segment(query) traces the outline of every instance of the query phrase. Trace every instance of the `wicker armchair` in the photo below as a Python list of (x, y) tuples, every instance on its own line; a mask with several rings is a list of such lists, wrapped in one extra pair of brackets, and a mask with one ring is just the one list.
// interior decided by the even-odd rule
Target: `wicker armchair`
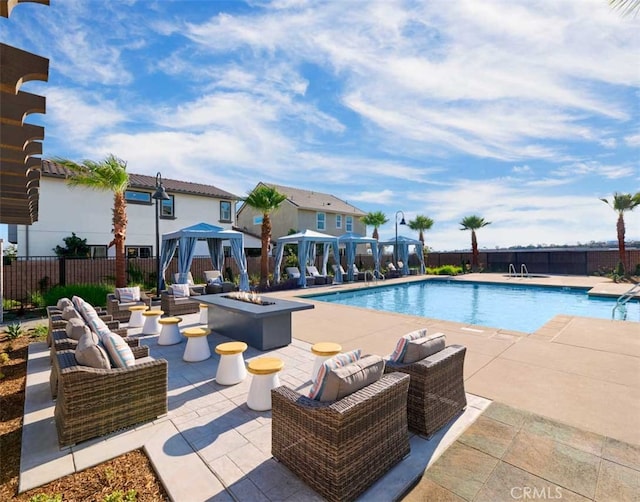
[(284, 386), (272, 390), (272, 455), (320, 494), (330, 501), (353, 500), (410, 452), (407, 424), (407, 396), (409, 385), (409, 376), (399, 373), (385, 374), (380, 380), (337, 401), (331, 402), (321, 402), (310, 399)]
[[(152, 420), (167, 413), (167, 361), (163, 359), (150, 359), (127, 368), (99, 369), (77, 365), (73, 350), (56, 351), (57, 364), (59, 369), (58, 394), (54, 413), (60, 446), (69, 446), (91, 438), (97, 437), (140, 423)], [(148, 347), (140, 347), (134, 353), (137, 359), (144, 354), (148, 354)]]
[[(57, 398), (59, 370), (57, 362), (56, 353), (65, 350), (75, 350), (78, 341), (67, 337), (66, 329), (52, 331), (52, 342), (50, 349), (50, 355), (52, 367), (50, 373), (50, 388), (52, 400)], [(131, 347), (136, 358), (148, 356), (148, 347), (144, 346), (140, 347), (139, 338), (132, 338), (124, 337), (125, 342)]]
[(167, 315), (171, 316), (189, 314), (199, 312), (199, 306), (200, 302), (189, 297), (177, 297), (167, 291), (162, 291), (161, 296), (161, 310)]
[(151, 308), (151, 298), (147, 296), (144, 292), (141, 292), (141, 300), (137, 302), (129, 302), (121, 303), (114, 293), (107, 294), (107, 313), (113, 316), (113, 319), (122, 322), (128, 322), (131, 313), (128, 308), (135, 305), (145, 305)]
[(411, 430), (420, 434), (430, 437), (464, 409), (467, 405), (464, 387), (463, 370), (466, 347), (455, 345), (450, 345), (444, 349), (422, 360), (408, 364), (396, 363), (386, 360), (385, 372), (403, 372), (411, 376), (409, 388), (408, 405), (408, 423)]

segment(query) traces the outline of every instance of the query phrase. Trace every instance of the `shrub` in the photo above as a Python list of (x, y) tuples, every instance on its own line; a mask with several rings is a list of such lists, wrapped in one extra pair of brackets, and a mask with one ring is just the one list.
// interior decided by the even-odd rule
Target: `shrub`
[(20, 301), (6, 298), (2, 298), (2, 307), (4, 311), (7, 311), (17, 309), (21, 307), (21, 303)]
[(39, 324), (35, 326), (32, 329), (31, 337), (34, 338), (38, 338), (40, 339), (44, 337), (48, 334), (48, 326), (45, 324)]
[(23, 329), (20, 323), (14, 323), (7, 325), (5, 329), (5, 332), (10, 340), (14, 340), (22, 336), (23, 334)]
[(462, 267), (453, 265), (443, 265), (443, 266), (432, 268), (427, 268), (426, 273), (432, 275), (457, 275), (462, 273)]
[(103, 502), (133, 502), (137, 501), (137, 492), (134, 489), (128, 490), (126, 494), (119, 490), (117, 490), (109, 494), (104, 497)]
[(74, 284), (63, 286), (55, 286), (43, 295), (46, 305), (55, 305), (59, 299), (66, 297), (71, 298), (74, 296), (79, 296), (92, 305), (97, 306), (105, 307), (107, 294), (114, 292), (114, 287), (107, 284)]
[(63, 495), (59, 494), (52, 495), (40, 493), (42, 494), (37, 494), (33, 496), (29, 499), (29, 502), (62, 502), (62, 496)]

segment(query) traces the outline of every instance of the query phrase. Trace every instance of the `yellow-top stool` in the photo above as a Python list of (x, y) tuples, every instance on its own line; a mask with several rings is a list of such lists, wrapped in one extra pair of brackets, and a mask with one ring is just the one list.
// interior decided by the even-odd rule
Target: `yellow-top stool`
[(171, 345), (179, 343), (183, 340), (179, 329), (179, 324), (183, 319), (179, 317), (168, 317), (157, 320), (162, 327), (158, 341), (158, 345)]
[(216, 346), (215, 352), (220, 355), (220, 359), (216, 374), (216, 383), (223, 385), (231, 385), (236, 384), (242, 381), (246, 378), (247, 373), (242, 354), (249, 348), (245, 342), (231, 342), (223, 343)]
[(160, 334), (160, 325), (158, 321), (165, 311), (159, 310), (147, 310), (141, 313), (145, 320), (143, 325), (142, 334), (148, 335), (153, 334)]
[(247, 399), (247, 406), (251, 409), (257, 411), (265, 411), (271, 409), (271, 389), (280, 386), (278, 373), (284, 366), (284, 362), (278, 358), (272, 357), (262, 357), (249, 361), (247, 371), (253, 375)]
[(342, 351), (341, 345), (331, 342), (320, 342), (313, 345), (311, 348), (312, 353), (316, 356), (311, 376), (311, 380), (314, 381), (320, 368), (324, 361), (338, 354)]
[(128, 324), (128, 328), (135, 328), (142, 327), (144, 323), (144, 319), (142, 315), (143, 312), (150, 308), (146, 305), (137, 305), (127, 308), (131, 312), (130, 317)]
[(190, 362), (197, 362), (205, 360), (211, 356), (211, 352), (208, 343), (207, 336), (210, 332), (210, 330), (202, 327), (193, 327), (183, 330), (183, 334), (187, 339), (187, 343), (183, 357), (183, 360)]

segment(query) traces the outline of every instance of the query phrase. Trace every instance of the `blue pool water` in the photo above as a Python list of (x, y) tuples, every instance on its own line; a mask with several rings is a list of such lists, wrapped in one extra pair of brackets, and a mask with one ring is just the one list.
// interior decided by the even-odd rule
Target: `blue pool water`
[[(615, 299), (588, 297), (586, 289), (511, 285), (501, 285), (440, 280), (430, 280), (413, 283), (312, 296), (314, 300), (326, 301), (339, 304), (447, 320), (463, 323), (495, 327), (529, 333), (535, 331), (557, 314), (572, 315), (611, 319)], [(640, 322), (640, 302), (634, 301), (627, 305), (627, 320)]]

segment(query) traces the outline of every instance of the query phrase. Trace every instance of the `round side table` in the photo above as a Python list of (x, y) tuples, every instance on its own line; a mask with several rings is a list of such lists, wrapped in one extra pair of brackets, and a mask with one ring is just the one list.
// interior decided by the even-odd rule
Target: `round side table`
[(199, 323), (205, 325), (209, 324), (208, 323), (208, 305), (206, 304), (200, 303), (199, 306)]
[(208, 329), (199, 327), (193, 327), (183, 330), (183, 335), (187, 338), (187, 342), (183, 356), (183, 360), (189, 362), (196, 362), (203, 361), (209, 358), (211, 355), (210, 349), (208, 344), (207, 335), (211, 332)]
[(316, 356), (310, 380), (315, 381), (318, 372), (323, 362), (328, 359), (338, 354), (342, 351), (341, 345), (331, 342), (320, 342), (313, 345), (311, 348), (312, 353)]
[(142, 335), (151, 335), (160, 333), (160, 325), (158, 321), (164, 313), (162, 310), (148, 310), (141, 313), (144, 318), (144, 323), (142, 331)]
[(243, 352), (247, 350), (247, 344), (243, 342), (229, 342), (216, 345), (215, 352), (220, 355), (220, 359), (216, 374), (216, 383), (223, 385), (233, 385), (242, 381), (246, 378), (247, 372), (243, 358)]
[(247, 367), (248, 372), (253, 375), (247, 399), (247, 406), (251, 409), (257, 411), (263, 411), (270, 410), (272, 406), (271, 401), (271, 389), (278, 387), (280, 385), (278, 373), (284, 366), (284, 362), (278, 358), (272, 357), (260, 357), (250, 361)]
[(182, 337), (179, 328), (179, 324), (183, 319), (179, 317), (166, 317), (158, 320), (159, 324), (162, 326), (158, 340), (158, 345), (172, 345), (182, 342)]
[(144, 319), (142, 315), (145, 311), (149, 309), (149, 307), (145, 305), (135, 305), (137, 306), (132, 306), (127, 309), (131, 312), (130, 317), (128, 324), (128, 328), (135, 328), (142, 327), (144, 323)]

